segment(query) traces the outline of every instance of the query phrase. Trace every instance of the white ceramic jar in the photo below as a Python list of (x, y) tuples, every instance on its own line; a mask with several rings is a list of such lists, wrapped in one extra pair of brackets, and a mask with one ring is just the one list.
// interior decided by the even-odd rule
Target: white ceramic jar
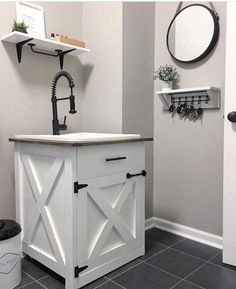
[(14, 221), (10, 220), (0, 220), (0, 288), (8, 289), (12, 289), (16, 287), (21, 281), (21, 236), (20, 231), (21, 233), (21, 226)]

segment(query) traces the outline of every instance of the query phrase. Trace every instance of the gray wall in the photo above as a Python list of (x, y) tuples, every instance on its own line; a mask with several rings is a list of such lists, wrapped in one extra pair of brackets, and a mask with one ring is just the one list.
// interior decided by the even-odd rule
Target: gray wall
[[(8, 143), (8, 138), (17, 134), (44, 134), (51, 133), (51, 121), (52, 117), (50, 97), (52, 77), (60, 70), (58, 60), (50, 57), (33, 54), (28, 48), (23, 49), (22, 63), (18, 64), (16, 56), (16, 50), (14, 45), (0, 43), (0, 66), (2, 71), (1, 76), (1, 95), (0, 118), (1, 127), (0, 134), (0, 218), (14, 218), (15, 210), (13, 143)], [(72, 37), (81, 38), (82, 34), (81, 4), (77, 3), (46, 3), (44, 2), (39, 4), (45, 8), (45, 16), (47, 35), (49, 38), (51, 32), (59, 32)], [(76, 105), (78, 109), (78, 114), (72, 115), (68, 115), (68, 123), (69, 131), (80, 131), (82, 127), (81, 92), (79, 92), (82, 80), (82, 71), (80, 62), (78, 58), (67, 56), (65, 59), (65, 69), (72, 74), (75, 80), (75, 85)], [(0, 17), (1, 21), (0, 32), (1, 37), (11, 32), (11, 25), (15, 16), (15, 3), (3, 2), (0, 5)], [(59, 111), (61, 122), (64, 115), (68, 113), (69, 103), (59, 103)], [(68, 96), (67, 84), (63, 79), (57, 94), (60, 96)]]
[[(131, 3), (125, 2), (123, 5), (123, 100), (122, 104), (123, 132), (126, 133), (139, 133), (145, 137), (153, 137), (153, 101), (154, 87), (153, 78), (154, 64), (155, 22), (155, 3)], [(148, 173), (146, 179), (146, 218), (153, 216), (153, 142), (146, 142), (146, 168)]]
[[(223, 148), (223, 104), (220, 110), (209, 110), (204, 112), (203, 120), (195, 123), (188, 121), (181, 120), (176, 116), (172, 119), (170, 114), (163, 111), (163, 107), (158, 97), (156, 95), (154, 103), (155, 109), (154, 115), (155, 121), (155, 127), (154, 132), (156, 143), (154, 149), (155, 156), (154, 161), (155, 170), (154, 201), (154, 215), (161, 218), (215, 234), (222, 235), (222, 208)], [(219, 41), (213, 53), (204, 60), (198, 63), (185, 65), (177, 63), (174, 63), (167, 51), (165, 39), (168, 26), (175, 13), (178, 3), (163, 3), (156, 3), (156, 32), (155, 65), (157, 69), (159, 65), (167, 63), (176, 65), (181, 76), (179, 86), (183, 88), (202, 86), (213, 86), (220, 87), (224, 93), (225, 38), (226, 3), (218, 2), (213, 3), (220, 17), (220, 29), (221, 29)], [(158, 79), (155, 84), (156, 90), (160, 90), (160, 82)], [(199, 21), (196, 18), (192, 21)]]
[[(83, 108), (83, 131), (106, 132), (140, 133), (144, 136), (150, 137), (153, 136), (153, 93), (154, 89), (153, 84), (155, 28), (155, 3), (121, 3), (93, 2), (91, 3), (83, 3), (83, 38), (86, 42), (91, 50), (91, 52), (83, 57), (84, 75)], [(148, 175), (146, 181), (146, 216), (150, 218), (153, 214), (153, 154), (152, 143), (148, 143), (146, 155)]]
[(91, 2), (89, 3), (83, 3), (83, 37), (91, 51), (83, 57), (84, 71), (84, 88), (83, 109), (84, 113), (83, 117), (84, 131), (97, 132), (107, 132), (122, 133), (122, 2)]
[[(78, 114), (74, 115), (68, 115), (68, 132), (79, 131), (112, 132), (137, 132), (147, 136), (153, 136), (153, 115), (152, 111), (153, 85), (152, 81), (154, 57), (154, 26), (155, 8), (153, 3), (108, 3), (102, 2), (94, 3), (36, 2), (44, 7), (47, 38), (53, 32), (84, 40), (91, 51), (86, 55), (75, 57), (65, 56), (64, 69), (71, 73), (75, 80), (75, 91)], [(23, 50), (22, 63), (18, 65), (14, 45), (0, 43), (0, 64), (4, 71), (1, 81), (2, 104), (0, 110), (0, 121), (1, 125), (0, 134), (0, 180), (1, 184), (0, 195), (0, 218), (14, 218), (15, 206), (13, 144), (8, 142), (8, 138), (17, 134), (46, 134), (51, 133), (51, 82), (53, 77), (59, 70), (59, 64), (57, 59), (50, 57), (33, 54), (27, 47)], [(15, 3), (5, 2), (0, 4), (0, 16), (1, 22), (0, 33), (1, 37), (11, 31), (11, 24), (15, 16)], [(147, 164), (148, 174), (146, 191), (147, 217), (152, 216), (153, 211), (152, 200), (152, 144), (147, 144)], [(58, 91), (58, 97), (68, 95), (67, 84), (65, 80), (61, 80)], [(68, 113), (68, 103), (59, 103), (59, 114), (62, 121), (64, 115)], [(131, 79), (129, 72), (133, 67), (135, 72)], [(127, 29), (122, 30), (123, 24)], [(141, 15), (144, 10), (146, 15)]]

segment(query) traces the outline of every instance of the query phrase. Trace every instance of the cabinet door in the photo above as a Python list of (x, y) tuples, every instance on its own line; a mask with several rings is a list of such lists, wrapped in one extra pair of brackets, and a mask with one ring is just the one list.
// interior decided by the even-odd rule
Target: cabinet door
[(126, 173), (119, 173), (106, 176), (89, 179), (80, 180), (80, 184), (89, 184), (86, 188), (80, 190), (78, 196), (78, 262), (80, 267), (88, 264), (88, 268), (80, 274), (79, 282), (81, 286), (97, 278), (139, 256), (143, 254), (144, 246), (144, 176), (139, 176), (128, 179), (126, 177)]

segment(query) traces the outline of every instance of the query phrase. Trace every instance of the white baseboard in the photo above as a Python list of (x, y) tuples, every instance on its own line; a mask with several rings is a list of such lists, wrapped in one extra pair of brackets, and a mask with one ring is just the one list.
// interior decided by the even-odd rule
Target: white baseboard
[(162, 229), (169, 232), (194, 240), (202, 243), (208, 245), (221, 249), (223, 248), (223, 240), (222, 236), (220, 236), (200, 230), (190, 227), (189, 227), (176, 223), (170, 221), (155, 217), (151, 217), (151, 218), (145, 220), (145, 230), (147, 230), (155, 227), (156, 228)]

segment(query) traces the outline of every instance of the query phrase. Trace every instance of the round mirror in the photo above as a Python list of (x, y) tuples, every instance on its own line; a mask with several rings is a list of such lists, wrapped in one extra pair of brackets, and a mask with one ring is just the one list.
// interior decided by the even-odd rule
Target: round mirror
[(172, 20), (168, 29), (167, 36), (167, 47), (169, 52), (174, 59), (181, 62), (186, 63), (192, 63), (200, 61), (210, 53), (216, 44), (219, 37), (219, 23), (218, 18), (213, 11), (209, 8), (203, 5), (199, 4), (194, 4), (186, 7), (179, 11)]

